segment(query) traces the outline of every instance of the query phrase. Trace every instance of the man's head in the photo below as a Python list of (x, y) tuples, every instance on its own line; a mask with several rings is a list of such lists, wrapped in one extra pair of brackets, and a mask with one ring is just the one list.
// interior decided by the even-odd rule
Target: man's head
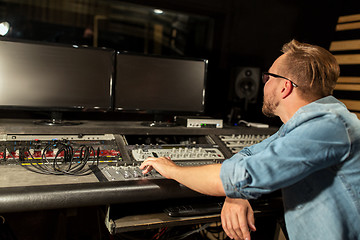
[(283, 54), (275, 61), (269, 70), (269, 74), (263, 76), (269, 79), (264, 88), (264, 96), (263, 113), (268, 116), (273, 116), (278, 115), (276, 111), (282, 99), (287, 99), (292, 93), (296, 94), (301, 101), (306, 102), (311, 102), (323, 97), (331, 95), (335, 86), (340, 73), (339, 65), (333, 55), (329, 52), (321, 47), (303, 43), (300, 43), (293, 39), (292, 41), (284, 45), (282, 49)]
[(304, 99), (311, 101), (327, 96), (332, 95), (335, 85), (340, 73), (340, 68), (334, 56), (328, 51), (321, 47), (304, 43), (300, 43), (295, 40), (293, 40), (283, 46), (282, 51), (286, 56), (285, 68), (287, 72), (286, 73), (299, 85), (298, 90)]

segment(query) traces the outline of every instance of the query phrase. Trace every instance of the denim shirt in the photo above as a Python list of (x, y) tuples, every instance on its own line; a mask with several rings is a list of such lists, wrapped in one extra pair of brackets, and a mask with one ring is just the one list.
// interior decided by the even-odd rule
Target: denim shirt
[(261, 195), (282, 189), (287, 230), (291, 240), (316, 239), (333, 240), (360, 239), (360, 121), (355, 114), (350, 113), (343, 104), (330, 95), (311, 103), (299, 109), (288, 122), (281, 127), (277, 133), (258, 144), (245, 148), (231, 158), (223, 162), (221, 169), (220, 176), (227, 196), (233, 198), (256, 199)]

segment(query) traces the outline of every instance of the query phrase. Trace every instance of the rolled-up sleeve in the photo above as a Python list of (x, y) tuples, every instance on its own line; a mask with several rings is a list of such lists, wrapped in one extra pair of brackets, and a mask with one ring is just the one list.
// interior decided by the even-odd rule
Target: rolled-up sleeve
[[(230, 159), (226, 161), (225, 160), (221, 167), (220, 176), (226, 195), (227, 196), (233, 198), (241, 198), (248, 199), (252, 197), (248, 195), (247, 195), (245, 191), (244, 190), (248, 185), (249, 182), (251, 182), (251, 177), (243, 166), (239, 166), (237, 169), (233, 169), (235, 164), (231, 161), (237, 161), (235, 160), (230, 160)], [(232, 176), (233, 177), (228, 177), (228, 176)]]

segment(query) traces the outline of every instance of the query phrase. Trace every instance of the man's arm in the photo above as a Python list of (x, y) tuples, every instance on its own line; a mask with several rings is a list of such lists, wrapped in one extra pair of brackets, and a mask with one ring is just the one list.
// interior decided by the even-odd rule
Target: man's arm
[(143, 171), (144, 175), (154, 169), (157, 171), (163, 176), (170, 179), (173, 179), (193, 190), (199, 192), (203, 194), (215, 196), (225, 196), (225, 192), (220, 178), (220, 174), (221, 164), (203, 165), (204, 166), (183, 167), (177, 165), (167, 157), (163, 157), (157, 158), (150, 157), (143, 162), (140, 167)]

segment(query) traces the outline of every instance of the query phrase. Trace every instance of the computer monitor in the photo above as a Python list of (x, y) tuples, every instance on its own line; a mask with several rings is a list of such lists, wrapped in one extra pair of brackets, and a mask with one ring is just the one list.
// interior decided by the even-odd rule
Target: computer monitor
[(116, 56), (116, 82), (114, 94), (115, 100), (114, 107), (115, 111), (134, 111), (157, 114), (200, 114), (204, 112), (205, 102), (205, 89), (208, 61), (204, 59), (195, 59), (175, 58), (124, 53), (118, 52)]
[[(42, 44), (35, 42), (0, 41), (0, 109), (30, 110), (52, 112), (52, 118), (58, 118), (62, 114), (53, 114), (68, 111), (108, 111), (112, 109), (112, 83), (114, 75), (115, 50), (98, 48), (81, 47), (74, 45), (71, 46), (65, 45)], [(54, 123), (62, 119), (50, 119)]]

